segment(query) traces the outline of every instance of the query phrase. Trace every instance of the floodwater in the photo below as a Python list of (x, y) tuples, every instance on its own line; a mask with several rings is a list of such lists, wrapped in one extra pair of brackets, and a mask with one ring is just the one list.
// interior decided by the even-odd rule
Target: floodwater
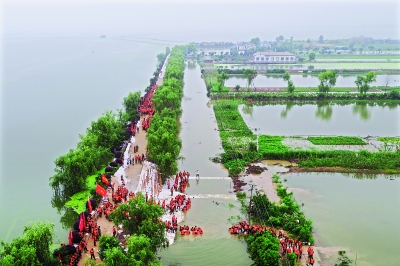
[(389, 179), (390, 176), (379, 175), (372, 179), (357, 179), (337, 173), (294, 173), (281, 176), (288, 180), (285, 183), (293, 192), (298, 203), (304, 203), (303, 209), (308, 219), (312, 219), (315, 230), (316, 244), (319, 248), (319, 253), (329, 264), (336, 260), (337, 250), (344, 250), (354, 262), (357, 257), (356, 265), (370, 266), (375, 265), (384, 265), (391, 266), (400, 265), (400, 257), (398, 253), (400, 234), (399, 226), (400, 214), (400, 178)]
[[(191, 209), (186, 213), (186, 220), (178, 225), (200, 226), (205, 234), (201, 236), (185, 236), (177, 235), (174, 244), (167, 249), (160, 251), (161, 262), (165, 265), (249, 265), (253, 264), (246, 251), (246, 242), (231, 235), (228, 230), (232, 223), (228, 219), (232, 216), (238, 217), (240, 205), (232, 191), (232, 184), (230, 179), (201, 179), (197, 181), (192, 179), (186, 192), (189, 196), (193, 197)], [(184, 161), (180, 163), (180, 169), (185, 169), (195, 176), (195, 171), (199, 169), (201, 177), (228, 177), (227, 171), (218, 164), (211, 162), (207, 156), (214, 156), (222, 151), (218, 131), (213, 129), (217, 127), (213, 110), (206, 95), (206, 88), (204, 82), (201, 78), (200, 67), (191, 63), (185, 71), (184, 100), (182, 105), (183, 111), (181, 122), (182, 127), (180, 135), (182, 142), (181, 155), (185, 157)]]
[[(254, 87), (287, 87), (287, 82), (283, 80), (283, 76), (271, 75), (258, 75), (254, 80)], [(318, 87), (319, 83), (318, 76), (313, 76), (309, 75), (305, 76), (301, 75), (291, 75), (291, 79), (296, 87)], [(371, 86), (385, 86), (388, 81), (388, 86), (400, 86), (400, 75), (391, 75), (377, 75), (376, 82), (372, 83)], [(357, 75), (339, 75), (337, 79), (335, 87), (356, 87), (355, 83)], [(247, 81), (245, 78), (241, 78), (237, 76), (232, 76), (225, 82), (225, 86), (230, 87), (234, 87), (239, 84), (242, 88), (247, 86)]]
[(240, 105), (239, 110), (243, 117), (248, 127), (256, 134), (262, 134), (287, 136), (298, 135), (334, 135), (357, 136), (400, 136), (400, 104), (393, 104), (385, 106), (380, 106), (376, 104), (358, 103), (354, 103), (346, 105), (335, 105), (324, 103), (300, 105), (289, 101), (287, 104), (267, 105), (262, 106)]
[(23, 228), (29, 221), (48, 220), (56, 225), (57, 236), (64, 242), (67, 237), (66, 230), (62, 228), (59, 215), (50, 202), (53, 193), (49, 183), (49, 177), (53, 175), (54, 159), (74, 148), (79, 140), (79, 134), (83, 134), (92, 121), (97, 119), (106, 110), (115, 110), (122, 107), (122, 99), (131, 91), (144, 91), (155, 68), (158, 53), (165, 51), (164, 47), (110, 39), (90, 38), (22, 38), (20, 39), (3, 39), (3, 67), (1, 116), (2, 138), (0, 167), (1, 175), (0, 198), (2, 219), (0, 219), (0, 239), (7, 241), (22, 234)]

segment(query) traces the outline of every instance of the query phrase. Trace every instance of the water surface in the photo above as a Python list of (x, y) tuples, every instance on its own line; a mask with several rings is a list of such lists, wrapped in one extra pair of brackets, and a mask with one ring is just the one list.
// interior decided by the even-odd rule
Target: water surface
[(372, 105), (363, 103), (344, 105), (334, 105), (326, 103), (299, 105), (289, 101), (286, 105), (280, 104), (274, 105), (254, 106), (240, 105), (239, 110), (248, 126), (256, 133), (272, 135), (332, 135), (365, 136), (369, 135), (374, 136), (400, 136), (400, 106), (396, 104), (385, 106)]
[(64, 241), (67, 235), (59, 222), (60, 217), (51, 205), (52, 190), (49, 184), (49, 178), (53, 173), (55, 159), (75, 147), (79, 139), (79, 134), (83, 134), (91, 121), (95, 120), (106, 110), (115, 110), (122, 107), (122, 99), (131, 91), (143, 91), (155, 69), (157, 53), (165, 51), (164, 47), (118, 40), (94, 38), (24, 38), (20, 39), (3, 39), (3, 64), (1, 133), (2, 131), (1, 162), (1, 212), (7, 218), (0, 221), (0, 239), (8, 241), (22, 234), (23, 226), (30, 221), (47, 220), (56, 224), (57, 235)]
[[(268, 76), (261, 74), (254, 79), (254, 87), (287, 87), (287, 82), (283, 80), (283, 75), (270, 75)], [(319, 83), (318, 76), (313, 76), (309, 75), (305, 76), (301, 75), (291, 75), (291, 79), (296, 87), (318, 87)], [(377, 75), (376, 82), (372, 83), (371, 86), (386, 86), (386, 82), (390, 86), (400, 86), (400, 75), (391, 75)], [(339, 75), (337, 79), (335, 87), (352, 87), (356, 88), (355, 82), (357, 75)], [(236, 76), (232, 76), (225, 82), (225, 86), (230, 87), (234, 87), (239, 84), (242, 87), (247, 87), (247, 80), (243, 78)]]
[(386, 265), (391, 266), (400, 265), (400, 257), (398, 253), (400, 234), (399, 226), (400, 214), (400, 178), (390, 179), (381, 175), (377, 176), (373, 179), (357, 179), (337, 173), (302, 173), (298, 174), (289, 174), (282, 176), (287, 180), (286, 185), (292, 190), (297, 201), (304, 204), (303, 209), (308, 219), (312, 219), (315, 229), (318, 247), (322, 247), (320, 254), (328, 262), (335, 261), (338, 248), (345, 250), (354, 262), (357, 254), (357, 265)]

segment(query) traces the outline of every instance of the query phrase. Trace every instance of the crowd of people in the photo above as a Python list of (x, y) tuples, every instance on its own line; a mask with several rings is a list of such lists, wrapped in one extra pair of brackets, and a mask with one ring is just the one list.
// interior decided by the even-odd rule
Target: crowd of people
[(183, 235), (190, 235), (190, 232), (193, 235), (201, 235), (203, 234), (203, 230), (199, 227), (196, 226), (192, 227), (191, 226), (190, 230), (188, 225), (182, 225), (184, 226), (180, 226), (180, 234)]
[[(267, 226), (255, 224), (256, 225), (251, 225), (246, 221), (242, 221), (238, 224), (235, 224), (230, 227), (228, 231), (232, 234), (251, 234), (263, 232), (268, 230), (279, 239), (280, 245), (280, 255), (284, 256), (289, 253), (295, 253), (299, 261), (302, 255), (302, 249), (304, 243), (296, 238), (293, 239), (288, 236), (284, 231), (278, 230), (274, 228), (268, 228)], [(310, 265), (314, 265), (314, 260), (313, 256), (314, 252), (313, 247), (312, 249), (309, 243), (308, 251), (307, 249), (308, 253), (307, 261)]]
[(174, 183), (171, 187), (171, 181), (172, 180), (168, 179), (167, 184), (168, 189), (172, 190), (171, 191), (171, 196), (173, 196), (173, 191), (178, 191), (178, 187), (181, 193), (185, 193), (185, 190), (188, 184), (189, 176), (190, 178), (190, 173), (185, 171), (177, 173), (174, 180)]
[[(112, 198), (114, 203), (126, 202), (127, 200), (128, 193), (128, 189), (123, 185), (124, 186), (118, 186), (117, 190), (116, 191), (112, 193)], [(121, 177), (123, 184), (124, 184), (123, 178)]]
[(175, 196), (175, 198), (171, 199), (169, 203), (166, 203), (165, 200), (163, 201), (162, 206), (164, 209), (170, 212), (170, 214), (173, 214), (174, 212), (181, 211), (186, 212), (191, 206), (191, 202), (190, 198), (183, 194), (178, 194), (180, 195)]

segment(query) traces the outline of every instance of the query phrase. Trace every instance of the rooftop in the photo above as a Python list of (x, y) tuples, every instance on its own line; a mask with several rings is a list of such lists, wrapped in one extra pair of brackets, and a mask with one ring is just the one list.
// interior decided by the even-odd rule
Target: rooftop
[(275, 56), (295, 56), (295, 55), (289, 52), (256, 52), (258, 53), (254, 53), (253, 56), (258, 54), (259, 55)]

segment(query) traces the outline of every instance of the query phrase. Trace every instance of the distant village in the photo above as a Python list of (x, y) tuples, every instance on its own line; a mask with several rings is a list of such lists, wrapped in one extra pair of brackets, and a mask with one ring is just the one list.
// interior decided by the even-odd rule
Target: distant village
[(322, 35), (316, 40), (293, 40), (293, 37), (286, 39), (282, 36), (277, 37), (274, 41), (261, 41), (260, 38), (254, 38), (249, 41), (244, 41), (235, 43), (231, 42), (211, 42), (191, 43), (192, 49), (187, 52), (186, 57), (193, 57), (202, 58), (204, 63), (223, 62), (249, 62), (257, 64), (291, 64), (309, 59), (311, 53), (311, 60), (317, 55), (331, 56), (340, 55), (378, 55), (382, 54), (392, 55), (396, 55), (400, 54), (400, 40), (388, 39), (375, 39), (361, 36), (342, 40), (324, 40)]

